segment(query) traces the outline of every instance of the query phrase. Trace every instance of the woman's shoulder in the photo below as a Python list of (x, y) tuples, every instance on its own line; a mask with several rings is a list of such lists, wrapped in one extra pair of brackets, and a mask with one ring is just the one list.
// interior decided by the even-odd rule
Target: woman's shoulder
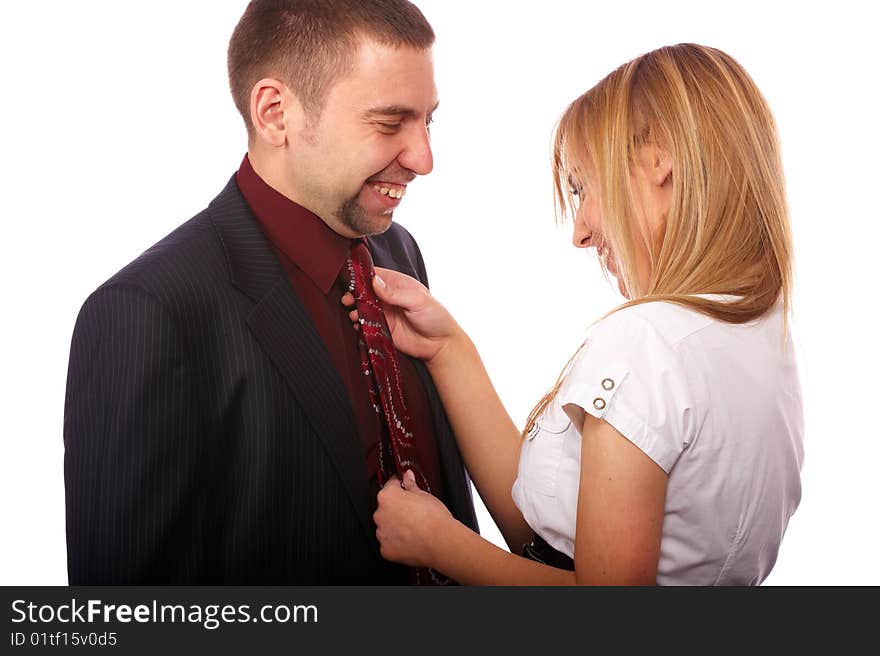
[(662, 301), (648, 301), (616, 310), (599, 321), (593, 328), (591, 335), (592, 341), (613, 342), (625, 340), (632, 345), (632, 340), (660, 341), (673, 348), (688, 337), (710, 326), (717, 324), (717, 320), (696, 310), (677, 303)]
[(700, 313), (673, 303), (652, 301), (621, 308), (597, 323), (568, 370), (558, 396), (561, 406), (576, 405), (595, 417), (604, 420), (641, 449), (668, 473), (685, 446), (692, 441), (707, 408), (699, 389), (693, 389), (692, 381), (699, 376), (700, 361), (694, 364), (687, 348), (681, 349), (678, 345), (713, 321)]

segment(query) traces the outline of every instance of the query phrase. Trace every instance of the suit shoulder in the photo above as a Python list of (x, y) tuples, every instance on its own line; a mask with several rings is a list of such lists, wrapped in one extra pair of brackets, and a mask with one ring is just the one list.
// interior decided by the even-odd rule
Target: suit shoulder
[(200, 287), (225, 271), (225, 260), (222, 247), (208, 216), (208, 211), (204, 210), (178, 227), (158, 242), (150, 247), (100, 286), (98, 291), (111, 287), (123, 287), (136, 288), (159, 299), (177, 295), (187, 288)]

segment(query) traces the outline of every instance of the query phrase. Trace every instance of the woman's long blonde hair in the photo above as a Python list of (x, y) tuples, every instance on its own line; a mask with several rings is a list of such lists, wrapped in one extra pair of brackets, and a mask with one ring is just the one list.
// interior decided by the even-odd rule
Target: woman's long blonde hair
[[(766, 102), (750, 76), (732, 57), (714, 48), (686, 43), (650, 51), (617, 69), (576, 100), (566, 110), (557, 127), (553, 147), (553, 173), (558, 216), (574, 216), (578, 204), (568, 181), (579, 172), (590, 171), (597, 187), (592, 190), (604, 219), (604, 236), (615, 255), (620, 280), (629, 300), (613, 311), (654, 300), (677, 303), (728, 323), (746, 323), (763, 315), (781, 299), (786, 318), (790, 309), (793, 271), (792, 244), (781, 157), (775, 123)], [(637, 150), (652, 142), (671, 156), (672, 201), (658, 246), (638, 208), (637, 193), (630, 174)], [(574, 355), (549, 393), (531, 411), (523, 435), (527, 434), (560, 388)], [(652, 272), (647, 289), (640, 289), (635, 255), (639, 246), (648, 253)], [(717, 294), (738, 297), (725, 301), (701, 298), (695, 294)]]

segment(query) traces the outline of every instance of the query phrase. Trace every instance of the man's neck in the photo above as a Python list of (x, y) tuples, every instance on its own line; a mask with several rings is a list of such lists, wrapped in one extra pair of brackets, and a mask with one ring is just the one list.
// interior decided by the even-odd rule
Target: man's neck
[(306, 200), (292, 188), (279, 159), (267, 157), (249, 148), (248, 153), (248, 158), (255, 173), (267, 184), (276, 191), (295, 203), (308, 210), (320, 218), (333, 231), (347, 238), (356, 239), (363, 237), (363, 235), (355, 234), (345, 226), (334, 216), (327, 216)]

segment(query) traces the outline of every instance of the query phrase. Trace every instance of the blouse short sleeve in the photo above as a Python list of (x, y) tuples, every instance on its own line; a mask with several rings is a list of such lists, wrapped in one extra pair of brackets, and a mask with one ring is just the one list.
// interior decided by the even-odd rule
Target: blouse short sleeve
[(557, 397), (562, 406), (574, 404), (593, 416), (606, 421), (655, 462), (668, 474), (695, 434), (693, 400), (680, 356), (649, 318), (634, 311), (641, 305), (616, 312), (596, 325), (581, 351), (576, 357)]

